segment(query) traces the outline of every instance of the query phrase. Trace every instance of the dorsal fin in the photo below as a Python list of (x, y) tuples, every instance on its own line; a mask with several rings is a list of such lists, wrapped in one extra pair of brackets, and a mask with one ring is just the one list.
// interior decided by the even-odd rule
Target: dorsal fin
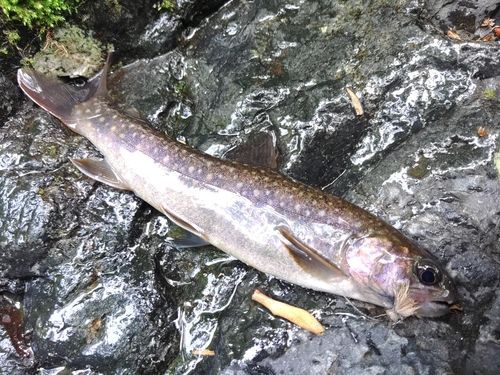
[(276, 144), (276, 136), (269, 126), (258, 131), (252, 132), (245, 137), (240, 144), (228, 150), (223, 156), (226, 159), (243, 163), (247, 163), (276, 170), (278, 167), (277, 161), (278, 157), (278, 152)]
[(101, 71), (95, 94), (95, 96), (100, 96), (104, 97), (109, 100), (110, 99), (109, 94), (107, 88), (107, 76), (109, 69), (112, 64), (113, 58), (113, 52), (109, 52), (111, 53), (108, 53), (107, 59), (102, 71)]

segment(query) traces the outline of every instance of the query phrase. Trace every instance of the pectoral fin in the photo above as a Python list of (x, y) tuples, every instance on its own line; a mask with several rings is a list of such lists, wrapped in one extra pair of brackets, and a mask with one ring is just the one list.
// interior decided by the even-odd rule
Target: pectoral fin
[(105, 159), (93, 159), (95, 158), (78, 159), (70, 158), (71, 162), (84, 174), (88, 176), (93, 179), (116, 188), (126, 190), (131, 190), (129, 186), (119, 178)]
[(306, 272), (319, 278), (326, 281), (332, 281), (341, 278), (346, 278), (347, 276), (344, 272), (329, 260), (314, 249), (310, 247), (295, 237), (293, 235), (287, 228), (279, 227), (277, 229), (282, 242), (295, 262)]
[(192, 244), (187, 246), (185, 243), (183, 247), (187, 247), (202, 246), (209, 244), (205, 235), (202, 229), (196, 226), (189, 223), (163, 205), (157, 205), (156, 207), (166, 216), (176, 224), (182, 228), (190, 232), (197, 237), (198, 237), (199, 241), (191, 240)]

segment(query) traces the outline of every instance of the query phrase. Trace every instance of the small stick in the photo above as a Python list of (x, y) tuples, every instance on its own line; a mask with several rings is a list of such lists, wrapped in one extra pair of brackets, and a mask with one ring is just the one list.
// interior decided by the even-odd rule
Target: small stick
[(260, 303), (270, 310), (272, 314), (284, 318), (297, 325), (317, 335), (322, 335), (325, 329), (317, 319), (305, 310), (280, 302), (273, 299), (265, 295), (256, 289), (252, 297), (253, 300)]

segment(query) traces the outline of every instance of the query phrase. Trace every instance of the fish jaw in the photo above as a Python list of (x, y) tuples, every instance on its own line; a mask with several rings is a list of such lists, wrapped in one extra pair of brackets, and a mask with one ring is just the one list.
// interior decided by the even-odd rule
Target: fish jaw
[(444, 269), (434, 260), (432, 256), (398, 232), (391, 228), (380, 233), (362, 238), (354, 242), (346, 252), (346, 266), (350, 274), (363, 289), (379, 298), (382, 303), (377, 304), (388, 307), (387, 300), (391, 306), (387, 309), (390, 316), (394, 317), (416, 315), (420, 317), (437, 317), (449, 313), (449, 308), (456, 300), (456, 293), (450, 277)]

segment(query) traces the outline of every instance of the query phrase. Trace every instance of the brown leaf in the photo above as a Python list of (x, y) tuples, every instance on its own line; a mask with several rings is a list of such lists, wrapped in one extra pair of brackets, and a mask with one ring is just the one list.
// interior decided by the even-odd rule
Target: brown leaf
[(359, 116), (363, 115), (364, 111), (360, 101), (356, 95), (352, 90), (347, 87), (345, 87), (345, 89), (347, 92), (350, 98), (356, 113)]
[(461, 40), (460, 36), (458, 34), (451, 30), (447, 30), (446, 33), (447, 36), (453, 39), (457, 40)]

